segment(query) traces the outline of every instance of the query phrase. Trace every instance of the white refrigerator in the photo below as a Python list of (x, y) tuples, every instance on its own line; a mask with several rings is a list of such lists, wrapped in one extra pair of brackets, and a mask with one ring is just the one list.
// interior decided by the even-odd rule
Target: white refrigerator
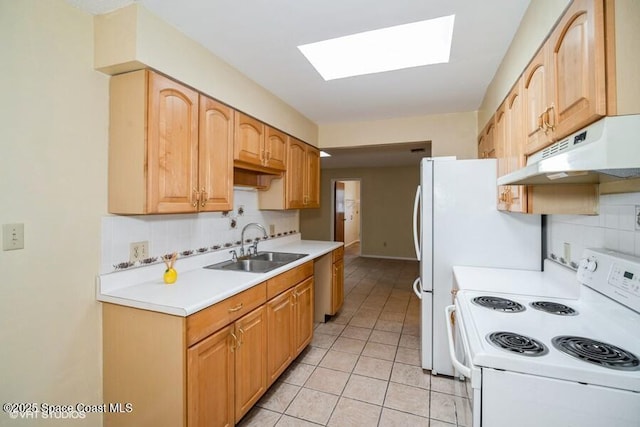
[(541, 270), (541, 245), (542, 235), (540, 215), (508, 213), (497, 210), (497, 164), (495, 159), (469, 160), (456, 160), (452, 157), (424, 158), (421, 162), (421, 181), (417, 191), (413, 217), (414, 239), (417, 257), (420, 261), (420, 276), (413, 284), (414, 291), (421, 300), (421, 368), (431, 370), (433, 374), (454, 375), (454, 370), (449, 358), (444, 311), (446, 306), (452, 304), (453, 266), (460, 265)]

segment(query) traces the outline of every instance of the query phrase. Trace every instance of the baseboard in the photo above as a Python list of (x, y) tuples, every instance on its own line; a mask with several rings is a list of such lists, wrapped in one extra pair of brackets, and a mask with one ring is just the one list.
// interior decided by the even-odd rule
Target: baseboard
[(416, 258), (404, 257), (380, 256), (382, 255), (370, 255), (360, 254), (359, 257), (369, 258), (388, 259), (393, 260), (414, 261), (418, 261)]

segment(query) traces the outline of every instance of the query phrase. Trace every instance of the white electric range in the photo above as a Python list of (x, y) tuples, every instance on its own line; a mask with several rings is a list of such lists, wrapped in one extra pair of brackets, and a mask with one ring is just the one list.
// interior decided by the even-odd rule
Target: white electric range
[[(468, 393), (472, 406), (472, 419), (468, 423), (474, 427), (539, 426), (594, 426), (638, 427), (640, 421), (640, 259), (604, 250), (586, 250), (576, 276), (551, 267), (546, 272), (523, 272), (508, 270), (455, 267), (454, 273), (458, 290), (455, 299), (455, 305), (447, 307), (450, 353), (456, 370), (468, 379)], [(495, 282), (494, 288), (486, 279), (491, 277)], [(507, 284), (514, 279), (527, 282)]]

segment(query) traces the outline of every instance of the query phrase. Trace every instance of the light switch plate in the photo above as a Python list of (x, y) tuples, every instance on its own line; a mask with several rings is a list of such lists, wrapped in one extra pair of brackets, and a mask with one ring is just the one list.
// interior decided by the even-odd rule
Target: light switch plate
[(24, 249), (24, 224), (20, 223), (13, 224), (3, 224), (2, 228), (3, 242), (3, 251), (15, 250), (20, 249)]

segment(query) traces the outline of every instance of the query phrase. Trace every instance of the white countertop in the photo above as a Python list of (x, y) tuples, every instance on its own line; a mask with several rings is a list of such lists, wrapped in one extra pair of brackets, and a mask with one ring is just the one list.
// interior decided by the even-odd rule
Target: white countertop
[(205, 269), (201, 267), (230, 259), (230, 254), (225, 250), (178, 259), (175, 265), (178, 275), (176, 283), (169, 285), (165, 284), (162, 279), (165, 268), (163, 263), (100, 275), (97, 279), (97, 299), (101, 301), (180, 316), (187, 316), (245, 290), (270, 278), (332, 251), (344, 244), (340, 242), (301, 240), (298, 234), (281, 238), (260, 242), (259, 251), (275, 250), (282, 252), (309, 254), (307, 256), (266, 273), (254, 273)]
[(575, 299), (579, 297), (580, 286), (577, 280), (575, 271), (549, 260), (545, 260), (545, 271), (539, 271), (512, 269), (454, 266), (453, 270), (457, 288), (461, 290), (470, 290), (500, 293)]

